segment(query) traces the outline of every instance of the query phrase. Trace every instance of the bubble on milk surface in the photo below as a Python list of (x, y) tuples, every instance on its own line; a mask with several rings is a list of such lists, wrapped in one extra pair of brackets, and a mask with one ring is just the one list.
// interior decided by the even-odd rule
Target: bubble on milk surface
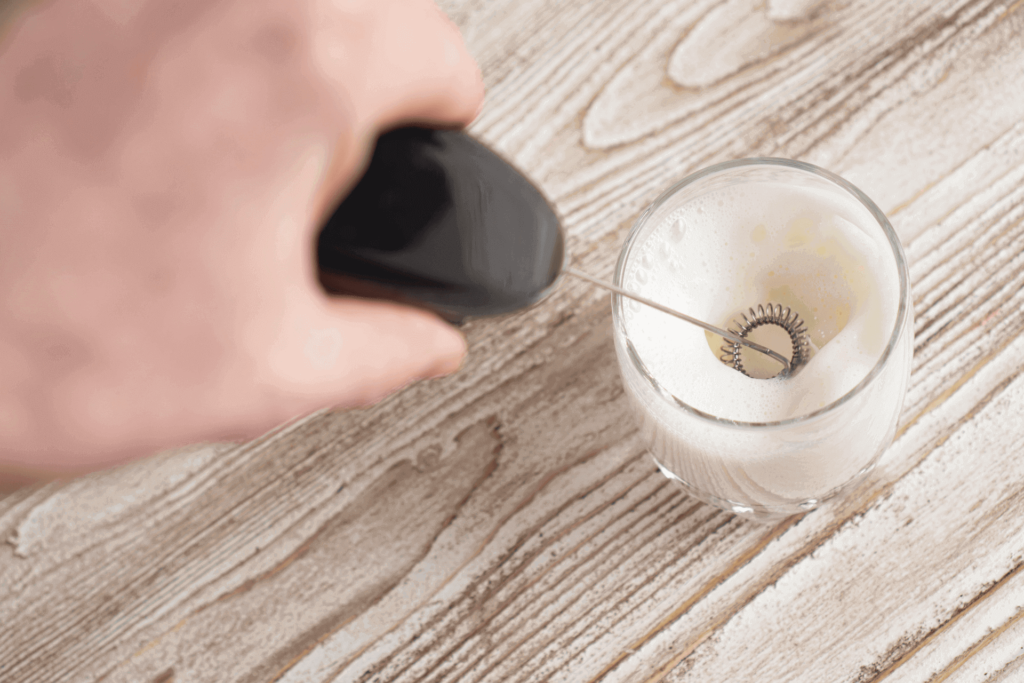
[[(722, 188), (661, 218), (633, 247), (636, 257), (627, 263), (624, 281), (642, 295), (726, 329), (741, 311), (771, 302), (793, 307), (818, 336), (812, 340), (811, 361), (790, 379), (759, 380), (749, 378), (722, 363), (703, 330), (644, 306), (629, 311), (626, 330), (638, 354), (659, 383), (688, 406), (727, 419), (749, 422), (775, 421), (813, 412), (840, 398), (866, 376), (878, 359), (895, 322), (896, 301), (880, 293), (897, 291), (890, 251), (856, 224), (863, 216), (829, 194), (767, 183), (764, 187)], [(684, 240), (672, 239), (679, 224), (686, 224)], [(772, 294), (789, 300), (770, 300)]]
[[(684, 238), (686, 230), (686, 227), (684, 223), (681, 219), (677, 219), (672, 222), (672, 226), (669, 231), (669, 240), (674, 243), (680, 243)], [(649, 262), (643, 265), (645, 267), (649, 267)]]

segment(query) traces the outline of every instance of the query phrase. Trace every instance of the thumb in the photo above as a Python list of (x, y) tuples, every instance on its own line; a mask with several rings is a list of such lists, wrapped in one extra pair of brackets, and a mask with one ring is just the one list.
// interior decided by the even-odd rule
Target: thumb
[(466, 342), (460, 333), (432, 313), (388, 302), (348, 298), (331, 298), (319, 297), (299, 320), (290, 323), (273, 345), (269, 356), (272, 385), (287, 393), (296, 412), (307, 412), (325, 407), (347, 408), (371, 404), (415, 380), (448, 374), (457, 370), (466, 352)]

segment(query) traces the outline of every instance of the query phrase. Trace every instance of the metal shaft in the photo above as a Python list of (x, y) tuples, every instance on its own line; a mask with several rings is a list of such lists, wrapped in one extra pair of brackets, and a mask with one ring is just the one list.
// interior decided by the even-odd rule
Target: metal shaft
[(790, 361), (780, 354), (762, 345), (747, 340), (732, 333), (714, 326), (636, 294), (629, 292), (605, 281), (596, 278), (570, 267), (565, 267), (565, 272), (611, 292), (615, 293), (681, 319), (687, 322), (719, 335), (728, 340), (754, 350), (770, 357), (785, 366), (782, 375), (787, 375), (791, 370)]

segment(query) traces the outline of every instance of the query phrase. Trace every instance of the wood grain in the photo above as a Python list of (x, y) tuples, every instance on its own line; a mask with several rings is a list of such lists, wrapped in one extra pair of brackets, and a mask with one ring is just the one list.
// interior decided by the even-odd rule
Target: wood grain
[(914, 369), (897, 440), (865, 483), (838, 502), (773, 527), (757, 526), (694, 501), (658, 473), (638, 441), (616, 370), (607, 297), (571, 280), (529, 312), (466, 326), (472, 355), (453, 378), (416, 384), (371, 410), (309, 416), (250, 444), (196, 446), (80, 480), (15, 492), (0, 503), (0, 681), (783, 681), (1016, 681), (1024, 678), (1024, 377), (1024, 4), (1017, 0), (641, 0), (452, 0), (441, 4), (462, 29), (488, 83), (488, 103), (472, 131), (521, 166), (557, 205), (579, 266), (607, 277), (631, 222), (662, 190), (697, 168), (729, 158), (763, 155), (797, 158), (828, 167), (864, 189), (890, 215), (910, 258), (916, 320)]

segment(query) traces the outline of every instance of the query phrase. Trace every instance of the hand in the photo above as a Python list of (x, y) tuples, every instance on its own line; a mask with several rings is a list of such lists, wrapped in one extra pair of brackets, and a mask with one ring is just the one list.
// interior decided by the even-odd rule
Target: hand
[(191, 441), (253, 436), (290, 419), (326, 406), (349, 407), (371, 403), (415, 379), (453, 372), (466, 351), (462, 336), (431, 314), (387, 303), (325, 296), (318, 284), (314, 249), (320, 221), (357, 177), (379, 130), (404, 123), (464, 125), (474, 117), (484, 98), (481, 78), (456, 29), (430, 0), (56, 0), (31, 6), (0, 36), (0, 385), (0, 481), (83, 472)]

